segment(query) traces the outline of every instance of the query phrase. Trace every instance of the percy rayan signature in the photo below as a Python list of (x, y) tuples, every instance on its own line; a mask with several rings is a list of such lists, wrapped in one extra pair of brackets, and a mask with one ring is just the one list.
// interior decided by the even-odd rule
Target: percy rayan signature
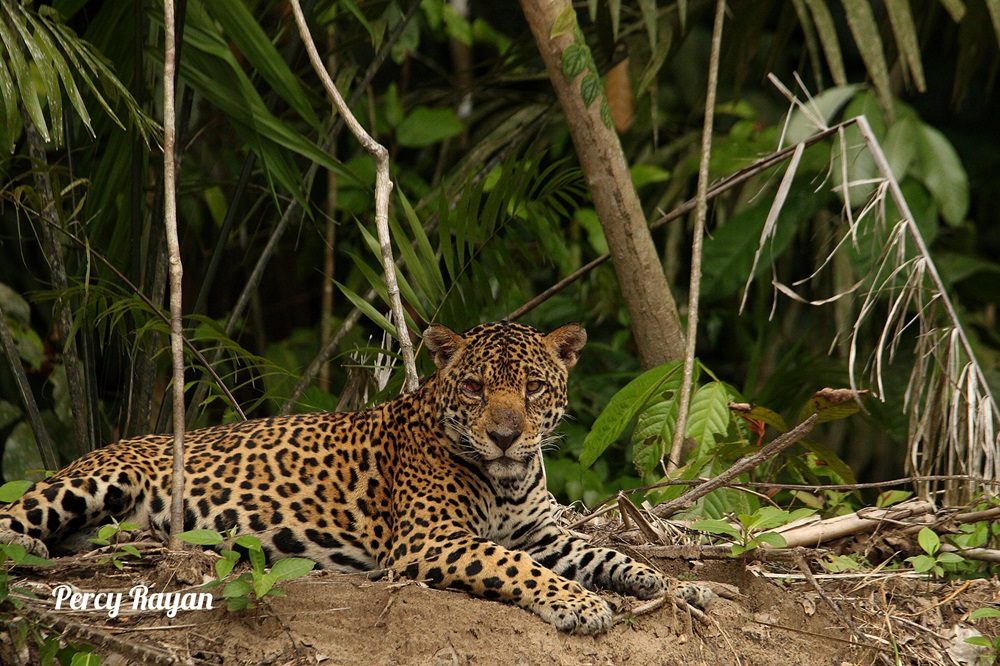
[(109, 618), (117, 618), (123, 607), (140, 612), (157, 612), (164, 611), (167, 617), (174, 618), (179, 611), (208, 610), (213, 608), (214, 595), (207, 592), (152, 592), (149, 586), (141, 584), (134, 586), (126, 592), (81, 591), (65, 584), (54, 587), (51, 595), (55, 597), (55, 610), (92, 611), (106, 612)]

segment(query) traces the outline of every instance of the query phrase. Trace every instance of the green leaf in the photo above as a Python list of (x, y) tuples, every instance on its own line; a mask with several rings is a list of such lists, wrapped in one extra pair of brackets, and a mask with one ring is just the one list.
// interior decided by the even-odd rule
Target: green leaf
[(925, 555), (920, 555), (906, 558), (906, 561), (911, 563), (916, 573), (925, 573), (931, 571), (935, 568), (936, 564), (935, 558)]
[(783, 548), (788, 544), (781, 534), (772, 532), (767, 532), (758, 535), (751, 540), (750, 544), (766, 544), (774, 548)]
[(0, 485), (0, 502), (13, 502), (20, 498), (33, 484), (33, 481), (23, 480), (15, 480)]
[(631, 179), (634, 187), (638, 189), (645, 185), (665, 182), (670, 179), (670, 172), (657, 165), (651, 164), (635, 164), (629, 168)]
[[(821, 119), (824, 125), (829, 126), (837, 115), (859, 90), (859, 85), (854, 84), (830, 88), (814, 96), (807, 105), (812, 114)], [(786, 133), (786, 141), (790, 144), (798, 143), (806, 139), (820, 129), (815, 126), (815, 122), (800, 109), (796, 107), (789, 121)]]
[(1000, 619), (1000, 609), (992, 607), (983, 607), (985, 608), (980, 608), (974, 611), (969, 615), (969, 619), (975, 621), (982, 619)]
[(595, 421), (584, 442), (583, 451), (580, 457), (581, 464), (585, 467), (592, 465), (608, 446), (618, 438), (632, 419), (643, 407), (664, 381), (681, 370), (680, 362), (675, 361), (652, 368), (634, 379), (612, 397), (608, 404)]
[(242, 578), (240, 578), (228, 583), (223, 589), (223, 598), (231, 598), (245, 596), (251, 592), (252, 588), (248, 582)]
[(908, 499), (914, 494), (910, 491), (896, 490), (889, 490), (879, 494), (876, 501), (876, 507), (883, 508), (892, 506)]
[(577, 25), (577, 20), (575, 11), (571, 4), (567, 4), (566, 6), (553, 23), (550, 33), (550, 39), (554, 39), (564, 34), (572, 33)]
[(814, 394), (801, 409), (798, 416), (800, 422), (814, 414), (819, 414), (816, 423), (820, 423), (847, 418), (860, 411), (860, 406), (849, 389), (822, 389)]
[(812, 453), (828, 467), (833, 472), (839, 477), (842, 483), (853, 484), (857, 482), (852, 469), (830, 448), (811, 440), (801, 440), (800, 445), (808, 451)]
[(241, 535), (235, 539), (234, 544), (250, 550), (262, 551), (262, 544), (258, 537), (250, 535)]
[(651, 51), (655, 51), (657, 44), (657, 26), (658, 28), (656, 0), (639, 0), (639, 6), (642, 18), (647, 34), (649, 46)]
[(234, 3), (209, 2), (200, 3), (221, 26), (233, 44), (281, 98), (285, 101), (305, 120), (315, 129), (319, 131), (320, 123), (302, 87), (299, 77), (289, 68), (268, 36), (251, 13), (248, 5), (242, 2)]
[(835, 23), (825, 0), (805, 0), (813, 19), (834, 83), (839, 86), (847, 85), (847, 79)]
[(730, 399), (728, 392), (722, 382), (711, 382), (701, 387), (696, 391), (691, 399), (685, 436), (693, 438), (700, 446), (715, 444), (715, 437), (725, 433), (728, 429), (730, 418), (730, 412), (728, 406)]
[(251, 567), (251, 568), (256, 574), (264, 571), (266, 560), (263, 550), (251, 549), (247, 551)]
[(959, 226), (964, 222), (969, 206), (969, 184), (967, 174), (957, 153), (954, 148), (941, 132), (925, 124), (921, 124), (919, 132), (914, 137), (917, 154), (912, 174), (923, 182), (940, 208), (942, 217), (950, 226)]
[(869, 0), (842, 0), (847, 21), (866, 68), (871, 77), (876, 93), (885, 112), (891, 116), (893, 107), (891, 87), (888, 69), (884, 55), (884, 50), (877, 22), (874, 16)]
[(959, 553), (951, 552), (942, 552), (937, 555), (938, 564), (961, 564), (967, 561)]
[(196, 529), (183, 532), (178, 535), (178, 538), (187, 543), (204, 546), (214, 546), (222, 543), (224, 539), (221, 534), (213, 530), (203, 529)]
[(974, 635), (976, 636), (971, 636), (965, 639), (965, 643), (986, 648), (992, 648), (993, 646), (992, 642), (986, 637), (981, 635)]
[(101, 661), (99, 656), (97, 654), (87, 651), (89, 652), (78, 652), (74, 654), (70, 662), (70, 666), (100, 666)]
[(586, 45), (577, 43), (572, 43), (562, 52), (562, 67), (564, 75), (568, 80), (572, 80), (586, 69), (590, 62), (590, 53), (589, 49)]
[(934, 555), (940, 549), (940, 538), (932, 529), (925, 527), (918, 532), (918, 543), (927, 555)]
[(887, 11), (898, 49), (918, 91), (923, 92), (926, 88), (926, 84), (921, 60), (917, 34), (913, 19), (909, 0), (894, 0), (884, 4)]
[(250, 601), (248, 597), (244, 595), (233, 597), (226, 600), (226, 606), (228, 611), (233, 612), (245, 609), (249, 606)]
[(452, 109), (444, 108), (431, 108), (423, 106), (417, 106), (399, 124), (396, 129), (396, 138), (400, 145), (408, 147), (421, 147), (431, 145), (460, 134), (465, 127)]
[(215, 571), (217, 578), (223, 579), (231, 573), (237, 561), (229, 559), (221, 559), (215, 562)]
[(298, 578), (312, 571), (316, 565), (314, 561), (304, 558), (285, 558), (276, 562), (271, 569), (270, 573), (280, 581)]
[(141, 552), (139, 551), (137, 547), (131, 544), (123, 544), (119, 547), (122, 551), (137, 558), (141, 558), (142, 556)]
[(589, 107), (601, 92), (601, 82), (598, 76), (592, 72), (588, 72), (583, 78), (581, 82), (581, 96), (585, 106)]
[(387, 317), (383, 315), (361, 296), (347, 286), (335, 281), (335, 283), (349, 300), (364, 314), (381, 328), (397, 339), (396, 327), (392, 325)]
[(679, 407), (677, 387), (680, 383), (680, 372), (663, 384), (659, 390), (662, 400), (656, 402), (643, 411), (639, 416), (632, 434), (633, 462), (643, 476), (647, 475), (657, 467), (672, 441)]
[(723, 519), (713, 519), (711, 520), (703, 520), (697, 521), (691, 524), (692, 529), (713, 534), (730, 536), (734, 539), (739, 539), (741, 536), (741, 532), (727, 521)]

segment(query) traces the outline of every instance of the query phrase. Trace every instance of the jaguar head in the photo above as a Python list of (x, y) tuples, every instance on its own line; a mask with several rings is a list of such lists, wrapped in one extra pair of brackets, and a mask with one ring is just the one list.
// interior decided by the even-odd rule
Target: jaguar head
[(424, 333), (423, 340), (437, 367), (435, 397), (437, 416), (455, 453), (481, 466), (488, 475), (502, 483), (511, 483), (526, 475), (531, 461), (548, 440), (567, 407), (567, 373), (575, 365), (587, 337), (584, 329), (576, 324), (568, 324), (546, 334), (526, 325), (508, 322), (482, 324), (460, 335), (441, 325), (432, 325)]

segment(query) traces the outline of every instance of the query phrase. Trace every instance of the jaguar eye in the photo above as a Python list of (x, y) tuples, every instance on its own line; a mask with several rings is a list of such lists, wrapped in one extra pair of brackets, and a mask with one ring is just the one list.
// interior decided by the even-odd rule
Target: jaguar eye
[(463, 381), (461, 385), (462, 390), (468, 394), (478, 396), (482, 394), (483, 390), (483, 386), (482, 382), (471, 378)]
[(526, 392), (529, 394), (535, 394), (541, 391), (544, 387), (544, 383), (538, 380), (529, 380), (526, 385)]

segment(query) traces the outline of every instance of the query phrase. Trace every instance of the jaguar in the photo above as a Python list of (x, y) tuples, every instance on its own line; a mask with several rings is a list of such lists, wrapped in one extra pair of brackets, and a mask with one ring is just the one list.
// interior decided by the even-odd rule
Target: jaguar
[[(612, 607), (595, 591), (602, 588), (644, 599), (667, 593), (670, 584), (662, 573), (615, 550), (596, 546), (558, 525), (547, 487), (541, 452), (567, 408), (567, 374), (577, 362), (588, 335), (580, 325), (570, 323), (545, 334), (529, 326), (505, 321), (483, 324), (459, 334), (442, 325), (430, 325), (422, 337), (437, 369), (415, 391), (363, 411), (296, 414), (197, 429), (185, 434), (184, 530), (202, 528), (258, 535), (269, 559), (292, 555), (310, 558), (323, 567), (341, 571), (392, 571), (436, 587), (464, 591), (480, 597), (507, 601), (529, 610), (563, 631), (590, 634), (605, 632), (613, 622)], [(170, 532), (171, 435), (150, 435), (116, 442), (89, 453), (30, 488), (20, 499), (0, 509), (0, 543), (18, 543), (36, 555), (47, 556), (49, 546), (112, 518), (134, 522), (164, 538)], [(698, 588), (672, 586), (672, 593), (695, 602)]]

